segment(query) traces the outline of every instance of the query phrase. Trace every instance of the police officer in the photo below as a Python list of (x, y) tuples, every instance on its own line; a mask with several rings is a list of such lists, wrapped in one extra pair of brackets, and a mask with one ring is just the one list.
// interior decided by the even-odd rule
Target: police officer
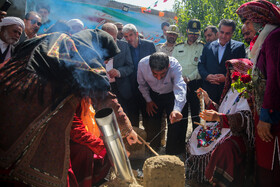
[[(187, 31), (187, 41), (176, 45), (173, 51), (172, 55), (178, 60), (182, 67), (182, 73), (184, 80), (187, 84), (187, 102), (182, 110), (183, 118), (188, 117), (188, 106), (190, 105), (191, 114), (192, 118), (193, 126), (193, 130), (197, 126), (193, 123), (200, 121), (199, 117), (193, 117), (198, 116), (200, 108), (200, 104), (195, 92), (202, 84), (202, 80), (197, 68), (199, 59), (202, 53), (203, 48), (204, 44), (200, 41), (200, 37), (201, 31), (200, 33), (201, 26), (200, 21), (196, 19), (191, 19), (188, 23), (186, 33)], [(186, 132), (182, 133), (182, 139), (185, 140)], [(181, 121), (186, 127), (187, 131), (187, 121)]]
[(175, 25), (170, 25), (166, 32), (167, 34), (167, 39), (165, 43), (163, 43), (156, 45), (156, 48), (157, 52), (163, 52), (167, 54), (168, 56), (172, 56), (172, 52), (176, 44), (176, 41), (179, 34), (179, 28)]

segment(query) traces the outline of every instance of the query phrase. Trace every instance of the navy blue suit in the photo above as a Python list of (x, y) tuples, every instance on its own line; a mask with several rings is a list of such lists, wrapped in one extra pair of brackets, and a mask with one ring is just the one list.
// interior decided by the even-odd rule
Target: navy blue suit
[(246, 54), (245, 53), (245, 47), (243, 43), (231, 39), (227, 45), (222, 58), (221, 63), (219, 63), (218, 57), (218, 53), (219, 45), (218, 40), (212, 42), (205, 45), (201, 56), (198, 65), (198, 69), (203, 81), (202, 88), (207, 92), (209, 96), (214, 102), (219, 103), (220, 98), (223, 90), (224, 84), (224, 83), (219, 85), (213, 84), (209, 83), (211, 82), (206, 81), (206, 77), (210, 74), (222, 74), (226, 75), (226, 70), (225, 63), (227, 60), (241, 58), (245, 58)]
[(134, 64), (134, 68), (133, 72), (130, 77), (131, 84), (132, 88), (132, 92), (133, 94), (131, 103), (129, 106), (129, 110), (127, 114), (133, 126), (139, 127), (139, 113), (141, 110), (141, 112), (143, 119), (143, 125), (144, 127), (150, 125), (148, 124), (149, 118), (148, 120), (148, 115), (146, 112), (146, 102), (139, 90), (138, 87), (137, 76), (138, 64), (141, 59), (156, 52), (156, 49), (154, 44), (152, 41), (139, 38), (139, 43), (137, 48), (132, 48), (134, 47), (130, 45), (130, 49), (132, 58)]

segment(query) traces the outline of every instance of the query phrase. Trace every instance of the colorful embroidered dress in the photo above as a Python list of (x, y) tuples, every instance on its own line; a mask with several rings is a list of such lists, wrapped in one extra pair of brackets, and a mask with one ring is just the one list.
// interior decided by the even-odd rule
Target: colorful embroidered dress
[[(236, 182), (237, 178), (235, 178), (236, 174), (235, 172), (236, 166), (241, 166), (245, 158), (246, 148), (245, 143), (249, 140), (252, 145), (253, 130), (251, 110), (247, 99), (242, 96), (242, 93), (238, 93), (235, 89), (229, 89), (230, 85), (230, 75), (228, 72), (225, 86), (225, 90), (222, 102), (220, 106), (210, 101), (206, 109), (218, 110), (218, 112), (223, 114), (220, 118), (220, 122), (206, 122), (207, 128), (203, 130), (203, 127), (199, 126), (195, 129), (188, 143), (187, 149), (186, 172), (186, 177), (195, 179), (200, 182), (217, 179), (227, 186), (232, 183)], [(237, 60), (232, 60), (227, 62), (227, 64), (231, 62), (235, 70), (246, 72), (241, 70), (246, 63), (242, 64), (239, 59)], [(248, 70), (253, 65), (249, 62), (250, 64), (244, 69)], [(243, 167), (239, 169), (243, 171)]]

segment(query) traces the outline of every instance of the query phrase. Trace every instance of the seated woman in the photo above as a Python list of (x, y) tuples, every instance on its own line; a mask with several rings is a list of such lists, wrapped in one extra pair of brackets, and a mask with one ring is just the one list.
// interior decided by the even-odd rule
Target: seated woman
[(204, 120), (208, 121), (204, 127), (198, 126), (193, 132), (187, 147), (187, 156), (186, 165), (188, 178), (195, 178), (201, 182), (205, 181), (206, 179), (215, 186), (241, 186), (244, 181), (246, 157), (246, 153), (253, 143), (253, 127), (252, 114), (249, 103), (252, 103), (245, 98), (245, 92), (240, 93), (234, 88), (230, 84), (236, 80), (236, 75), (246, 75), (248, 70), (252, 68), (253, 65), (251, 61), (247, 59), (233, 59), (226, 62), (227, 73), (225, 85), (221, 99), (220, 105), (218, 105), (209, 98), (207, 92), (200, 88), (197, 91), (198, 96), (203, 94), (206, 107), (206, 110), (200, 113), (200, 117)]
[[(94, 184), (97, 184), (105, 178), (108, 172), (111, 167), (111, 163), (109, 162), (107, 154), (103, 140), (99, 131), (96, 123), (94, 119), (93, 120), (95, 114), (91, 105), (92, 101), (88, 97), (87, 99), (83, 98), (81, 102), (78, 106), (75, 114), (71, 128), (70, 135), (70, 168), (68, 171), (68, 186), (78, 186), (82, 187), (91, 186)], [(124, 112), (122, 108), (118, 102), (115, 95), (114, 95), (109, 92), (107, 96), (102, 99), (98, 98), (94, 98), (94, 105), (97, 110), (104, 108), (109, 107), (113, 109), (117, 120), (122, 137), (127, 139), (129, 145), (135, 144), (136, 142), (140, 143), (137, 138), (137, 134), (135, 132), (132, 128), (130, 121)]]

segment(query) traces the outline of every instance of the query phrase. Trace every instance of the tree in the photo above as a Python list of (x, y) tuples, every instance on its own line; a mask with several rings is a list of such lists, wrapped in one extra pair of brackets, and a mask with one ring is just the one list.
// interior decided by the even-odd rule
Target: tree
[[(175, 2), (174, 9), (177, 15), (178, 19), (177, 25), (184, 36), (182, 36), (177, 40), (185, 40), (186, 34), (186, 29), (188, 21), (191, 19), (197, 18), (201, 22), (201, 26), (202, 30), (201, 33), (203, 37), (203, 29), (208, 25), (213, 25), (218, 26), (220, 19), (230, 19), (234, 20), (237, 24), (236, 30), (232, 38), (239, 41), (243, 41), (243, 37), (241, 33), (241, 29), (242, 25), (241, 21), (236, 13), (236, 11), (243, 3), (251, 1), (249, 0), (176, 0)], [(277, 5), (280, 5), (279, 0), (271, 0), (269, 1)]]

